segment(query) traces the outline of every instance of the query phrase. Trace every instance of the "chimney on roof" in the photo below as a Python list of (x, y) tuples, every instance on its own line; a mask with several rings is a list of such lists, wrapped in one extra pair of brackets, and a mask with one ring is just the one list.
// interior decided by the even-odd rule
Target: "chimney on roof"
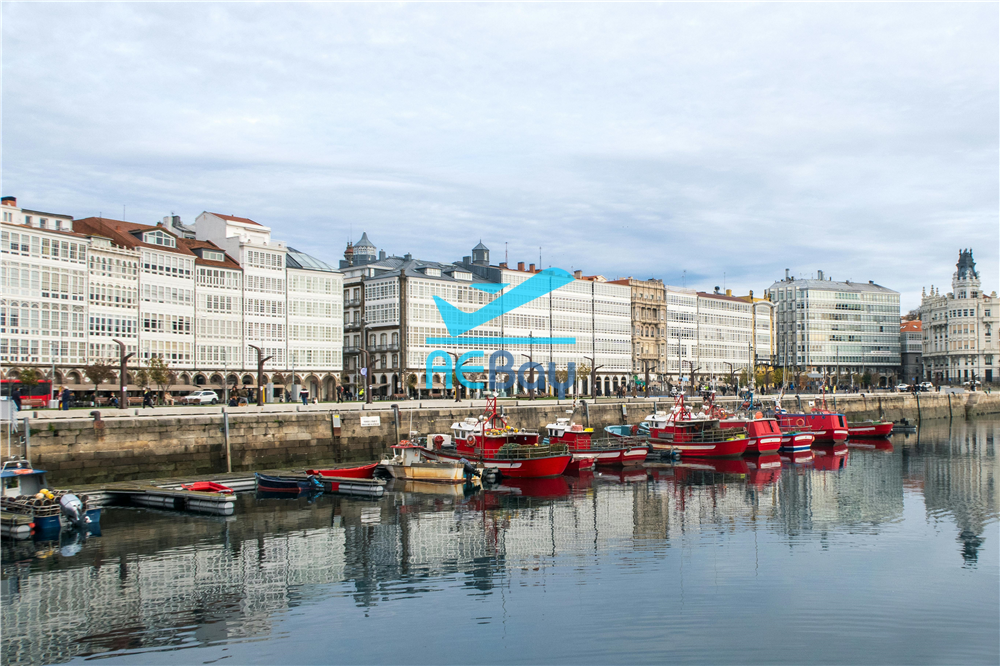
[(821, 269), (817, 271), (817, 276), (818, 280), (823, 281), (824, 279), (824, 273)]
[(529, 263), (529, 272), (534, 273), (535, 271), (535, 264), (531, 263), (530, 265)]
[(574, 278), (577, 279), (582, 279), (582, 270), (575, 270), (574, 273)]
[(728, 289), (727, 287), (726, 292), (726, 296), (732, 297), (732, 289)]
[(499, 264), (499, 268), (503, 269), (507, 269), (508, 267), (506, 262), (502, 262)]
[(524, 271), (525, 269), (525, 262), (521, 261), (523, 262), (518, 262), (517, 266), (517, 270), (520, 271)]
[(17, 202), (16, 197), (11, 196), (8, 196), (0, 198), (0, 203), (5, 204), (3, 205), (17, 206)]
[(462, 263), (466, 265), (471, 264), (472, 260), (471, 256), (463, 256)]
[(874, 285), (874, 282), (871, 280), (869, 280), (869, 284)]
[(380, 250), (379, 253), (379, 259), (380, 261), (386, 259), (386, 254), (385, 250)]

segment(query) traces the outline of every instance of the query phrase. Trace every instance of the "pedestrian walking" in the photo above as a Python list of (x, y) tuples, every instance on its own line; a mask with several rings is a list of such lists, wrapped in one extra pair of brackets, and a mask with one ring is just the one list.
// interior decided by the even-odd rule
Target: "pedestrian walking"
[(153, 394), (151, 390), (147, 389), (143, 394), (143, 408), (149, 407), (150, 408), (155, 408), (153, 400)]
[(21, 390), (19, 386), (15, 385), (11, 392), (11, 399), (14, 404), (17, 411), (21, 411), (22, 407), (22, 403), (21, 396), (22, 398)]
[(305, 407), (308, 403), (309, 392), (305, 389), (300, 389), (300, 394), (301, 402)]
[(62, 410), (69, 410), (72, 402), (72, 394), (68, 387), (64, 386), (60, 394), (60, 405)]

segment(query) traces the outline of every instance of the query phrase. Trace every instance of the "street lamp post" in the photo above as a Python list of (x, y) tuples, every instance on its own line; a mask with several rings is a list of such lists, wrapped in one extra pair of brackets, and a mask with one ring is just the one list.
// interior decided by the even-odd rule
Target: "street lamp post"
[(459, 386), (457, 382), (459, 374), (458, 371), (459, 354), (452, 352), (444, 352), (448, 354), (455, 359), (455, 368), (453, 372), (456, 382), (453, 388), (455, 396), (455, 402), (461, 402), (459, 394)]
[(257, 402), (258, 406), (263, 406), (263, 388), (262, 386), (263, 370), (264, 363), (274, 357), (271, 356), (263, 357), (263, 351), (261, 347), (252, 344), (248, 346), (255, 350), (257, 354)]
[(730, 373), (730, 386), (732, 387), (734, 383), (734, 367), (732, 363), (723, 361), (723, 364), (727, 365), (729, 367)]
[[(125, 343), (117, 339), (112, 340), (119, 345), (120, 353), (120, 360), (119, 387), (120, 391), (119, 400), (119, 409), (125, 409), (127, 406), (126, 388), (127, 382), (127, 360), (132, 357), (134, 353), (125, 354)], [(53, 381), (54, 379), (54, 370), (53, 372)]]
[(584, 359), (590, 361), (591, 371), (591, 398), (596, 401), (596, 374), (598, 369), (604, 365), (596, 366), (596, 355), (592, 357), (583, 356)]
[(533, 361), (533, 342), (531, 341), (533, 338), (533, 331), (529, 333), (529, 355), (521, 354), (522, 357), (527, 358), (529, 362), (530, 374), (529, 382), (531, 386), (528, 390), (530, 400), (535, 400), (535, 394), (534, 386), (535, 376), (535, 371)]

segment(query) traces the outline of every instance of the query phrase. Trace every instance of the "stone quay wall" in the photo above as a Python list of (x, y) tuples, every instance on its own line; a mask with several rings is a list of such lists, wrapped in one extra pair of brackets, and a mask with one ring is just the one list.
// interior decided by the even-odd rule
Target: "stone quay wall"
[[(388, 452), (389, 445), (413, 431), (424, 433), (449, 432), (453, 422), (481, 413), (482, 403), (436, 401), (419, 403), (400, 403), (398, 426), (391, 405), (325, 404), (307, 406), (283, 405), (229, 409), (191, 408), (162, 409), (146, 412), (139, 410), (100, 410), (101, 420), (80, 416), (87, 412), (27, 412), (30, 431), (28, 455), (36, 467), (47, 470), (52, 485), (82, 484), (214, 474), (227, 471), (226, 423), (228, 419), (228, 453), (233, 471), (302, 468), (374, 460)], [(961, 418), (1000, 413), (1000, 394), (883, 394), (827, 396), (827, 407), (846, 414), (850, 420)], [(576, 403), (569, 401), (516, 401), (501, 405), (511, 424), (538, 431), (562, 416), (599, 430), (607, 425), (638, 422), (655, 409), (669, 409), (673, 400), (653, 398)], [(789, 410), (808, 409), (815, 396), (786, 396), (782, 405)], [(733, 400), (720, 400), (724, 407), (732, 407)]]

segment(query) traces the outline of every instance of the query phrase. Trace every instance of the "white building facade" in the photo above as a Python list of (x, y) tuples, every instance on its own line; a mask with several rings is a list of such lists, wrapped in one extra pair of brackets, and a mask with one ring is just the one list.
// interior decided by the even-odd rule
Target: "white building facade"
[(994, 384), (997, 380), (997, 365), (1000, 354), (997, 338), (997, 329), (1000, 316), (996, 292), (987, 295), (982, 292), (980, 277), (976, 269), (971, 250), (961, 250), (952, 281), (952, 292), (943, 295), (932, 285), (928, 294), (925, 289), (919, 311), (923, 332), (923, 348), (922, 359), (924, 380), (939, 384), (956, 384), (974, 381)]

